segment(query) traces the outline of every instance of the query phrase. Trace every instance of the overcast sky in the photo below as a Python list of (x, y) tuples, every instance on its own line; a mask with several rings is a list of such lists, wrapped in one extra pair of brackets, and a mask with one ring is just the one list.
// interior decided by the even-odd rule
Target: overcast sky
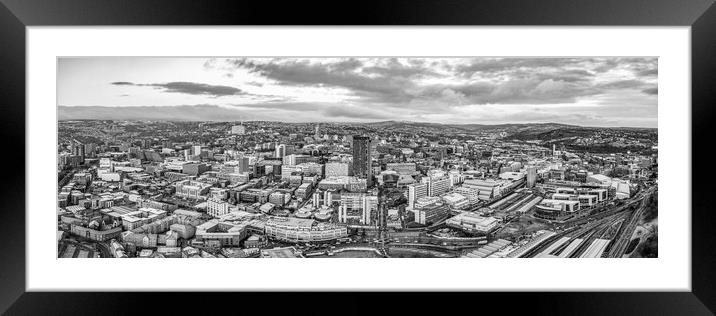
[(59, 58), (58, 63), (58, 101), (60, 119), (115, 119), (232, 120), (270, 120), (295, 122), (408, 120), (426, 122), (487, 124), (549, 122), (593, 126), (657, 127), (657, 58), (340, 58), (168, 58), (93, 57), (89, 58)]

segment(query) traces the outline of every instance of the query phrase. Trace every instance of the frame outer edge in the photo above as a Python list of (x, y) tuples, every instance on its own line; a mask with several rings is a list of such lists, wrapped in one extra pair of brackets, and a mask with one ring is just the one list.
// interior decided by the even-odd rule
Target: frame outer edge
[(713, 164), (712, 157), (709, 153), (709, 145), (714, 143), (713, 138), (714, 106), (716, 102), (716, 90), (713, 86), (716, 82), (716, 5), (712, 3), (694, 23), (691, 30), (692, 84), (692, 185), (692, 290), (695, 296), (712, 312), (716, 311), (716, 247), (713, 229), (713, 225), (716, 221), (713, 204), (707, 197), (712, 196), (716, 188), (711, 176), (695, 177), (693, 170), (702, 166), (708, 166)]
[(25, 93), (25, 58), (26, 47), (25, 26), (5, 5), (0, 5), (0, 37), (3, 43), (0, 53), (0, 106), (0, 126), (3, 130), (3, 144), (15, 162), (11, 164), (7, 164), (8, 168), (2, 171), (6, 178), (0, 181), (0, 193), (4, 196), (3, 205), (0, 209), (0, 225), (2, 225), (4, 238), (0, 243), (0, 313), (5, 310), (25, 292), (25, 236)]
[[(5, 43), (4, 47), (0, 52), (0, 83), (4, 88), (0, 90), (0, 98), (14, 103), (3, 106), (0, 123), (6, 129), (7, 141), (6, 145), (16, 148), (24, 148), (20, 153), (22, 168), (12, 168), (11, 172), (20, 173), (17, 182), (0, 182), (0, 192), (9, 196), (23, 195), (25, 183), (24, 179), (25, 161), (24, 129), (25, 117), (25, 22), (44, 24), (33, 17), (28, 17), (21, 14), (22, 20), (16, 16), (4, 4), (0, 8), (0, 35)], [(682, 24), (692, 23), (692, 125), (693, 143), (709, 144), (711, 140), (706, 129), (713, 122), (714, 114), (709, 101), (713, 101), (716, 94), (712, 88), (716, 78), (716, 6), (711, 2), (700, 17)], [(25, 292), (25, 265), (24, 216), (19, 216), (19, 209), (24, 210), (24, 196), (12, 205), (6, 205), (5, 209), (17, 210), (0, 212), (0, 223), (9, 228), (6, 233), (14, 233), (12, 229), (20, 228), (21, 232), (5, 242), (0, 242), (0, 251), (6, 259), (0, 261), (0, 284), (0, 311), (4, 311)], [(714, 266), (716, 266), (716, 248), (713, 244), (713, 233), (706, 224), (716, 222), (714, 214), (704, 201), (693, 199), (693, 222), (697, 224), (693, 226), (693, 256), (692, 260), (693, 292), (705, 306), (712, 310), (716, 309), (716, 288)], [(697, 183), (693, 180), (693, 196), (697, 197), (701, 194), (712, 194), (714, 188), (713, 184)], [(706, 155), (700, 157), (693, 152), (693, 165), (702, 165), (709, 162)], [(87, 20), (78, 19), (79, 24), (87, 23)], [(72, 24), (65, 18), (62, 24)], [(11, 262), (19, 258), (21, 262)], [(26, 1), (36, 5), (35, 1)], [(702, 242), (698, 237), (705, 237)]]

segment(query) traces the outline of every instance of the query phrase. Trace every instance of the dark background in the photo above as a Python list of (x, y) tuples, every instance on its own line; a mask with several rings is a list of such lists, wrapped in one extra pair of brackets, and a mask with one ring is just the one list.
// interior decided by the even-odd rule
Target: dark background
[[(200, 308), (200, 314), (225, 312), (270, 315), (283, 310), (293, 313), (369, 314), (395, 310), (401, 315), (414, 312), (447, 314), (457, 308), (469, 313), (485, 313), (495, 307), (497, 313), (522, 313), (552, 315), (573, 314), (590, 315), (633, 314), (642, 315), (709, 314), (716, 309), (716, 248), (713, 227), (716, 217), (708, 197), (715, 193), (709, 151), (712, 141), (710, 125), (714, 123), (713, 106), (716, 102), (714, 87), (716, 76), (716, 11), (712, 0), (671, 1), (661, 0), (609, 0), (595, 1), (573, 0), (405, 1), (295, 1), (284, 3), (273, 1), (174, 1), (78, 0), (47, 1), (27, 0), (0, 0), (0, 58), (0, 124), (3, 130), (3, 156), (7, 158), (0, 187), (3, 196), (0, 217), (3, 237), (0, 241), (0, 310), (12, 315), (47, 314), (123, 314), (141, 312), (171, 313)], [(446, 293), (442, 294), (352, 293), (257, 294), (245, 293), (25, 293), (25, 207), (24, 198), (38, 198), (31, 195), (32, 188), (25, 188), (24, 169), (32, 167), (25, 164), (25, 26), (54, 25), (269, 25), (273, 24), (290, 25), (569, 25), (692, 25), (692, 168), (699, 168), (697, 175), (692, 174), (692, 293)], [(108, 271), (106, 275), (89, 275), (77, 277), (123, 278), (121, 271)], [(662, 210), (687, 214), (689, 210)], [(440, 271), (433, 271), (434, 278)]]

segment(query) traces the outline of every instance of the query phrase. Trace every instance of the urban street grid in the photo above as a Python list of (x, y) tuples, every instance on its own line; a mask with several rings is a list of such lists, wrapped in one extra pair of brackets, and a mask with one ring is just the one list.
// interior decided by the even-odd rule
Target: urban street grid
[(58, 169), (57, 258), (617, 258), (658, 258), (658, 210), (657, 59), (652, 57), (504, 58), (183, 58), (85, 57), (58, 59)]

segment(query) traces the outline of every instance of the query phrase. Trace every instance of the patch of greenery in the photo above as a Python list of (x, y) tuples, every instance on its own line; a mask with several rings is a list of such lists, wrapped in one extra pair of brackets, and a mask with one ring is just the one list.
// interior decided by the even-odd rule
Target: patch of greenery
[(658, 194), (652, 194), (647, 201), (643, 215), (643, 220), (646, 222), (652, 221), (654, 219), (658, 217)]
[(626, 254), (628, 254), (634, 251), (634, 250), (639, 243), (640, 242), (640, 238), (636, 238), (636, 239), (631, 240), (625, 251)]
[(639, 255), (642, 257), (647, 258), (658, 258), (658, 236), (656, 235), (655, 235), (648, 237), (639, 251)]

